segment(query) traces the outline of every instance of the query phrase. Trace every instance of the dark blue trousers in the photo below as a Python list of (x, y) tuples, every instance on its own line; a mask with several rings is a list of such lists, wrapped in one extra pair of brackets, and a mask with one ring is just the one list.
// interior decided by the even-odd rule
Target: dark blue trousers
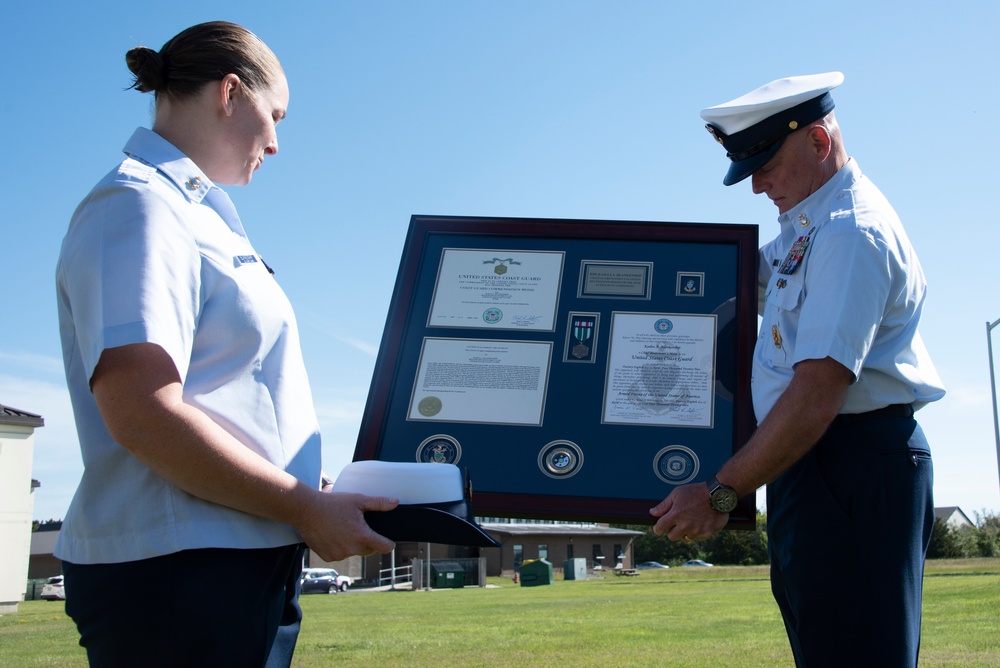
[(66, 611), (76, 624), (91, 667), (165, 667), (232, 666), (289, 667), (302, 618), (297, 595), (304, 547), (294, 545), (267, 549), (197, 549), (139, 561), (111, 564), (81, 565), (63, 562), (67, 598)]
[(912, 668), (917, 665), (920, 637), (923, 566), (933, 524), (932, 467), (929, 445), (914, 418), (896, 417), (835, 424), (805, 457), (767, 487), (768, 529), (772, 592), (779, 607), (798, 668), (865, 666)]

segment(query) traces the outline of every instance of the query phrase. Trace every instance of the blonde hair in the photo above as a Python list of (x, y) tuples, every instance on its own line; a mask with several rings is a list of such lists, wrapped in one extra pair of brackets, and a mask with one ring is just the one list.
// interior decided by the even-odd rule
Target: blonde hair
[(164, 95), (173, 100), (180, 100), (195, 94), (208, 82), (220, 80), (228, 74), (236, 74), (249, 94), (269, 87), (283, 71), (277, 57), (255, 34), (239, 25), (221, 21), (200, 24), (186, 29), (165, 43), (158, 52), (143, 46), (132, 48), (126, 54), (126, 64), (135, 77), (130, 88), (143, 92), (153, 92), (156, 97)]

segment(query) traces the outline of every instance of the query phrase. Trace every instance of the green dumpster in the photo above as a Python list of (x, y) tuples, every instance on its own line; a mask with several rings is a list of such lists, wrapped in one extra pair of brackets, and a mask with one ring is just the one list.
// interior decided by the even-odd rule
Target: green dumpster
[(548, 585), (552, 583), (553, 579), (553, 571), (552, 564), (548, 561), (544, 559), (530, 560), (523, 562), (520, 568), (520, 582), (521, 586), (531, 586)]
[(432, 562), (431, 567), (431, 587), (436, 589), (447, 588), (463, 588), (465, 571), (462, 566), (456, 562)]
[(587, 580), (586, 565), (586, 558), (572, 558), (564, 561), (563, 568), (564, 576), (564, 580)]

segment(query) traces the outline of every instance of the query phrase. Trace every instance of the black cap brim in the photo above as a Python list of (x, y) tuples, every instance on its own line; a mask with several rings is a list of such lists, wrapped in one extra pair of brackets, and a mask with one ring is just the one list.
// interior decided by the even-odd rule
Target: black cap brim
[(483, 530), (479, 525), (463, 516), (468, 515), (468, 505), (464, 500), (455, 503), (416, 505), (400, 505), (391, 511), (384, 512), (370, 511), (365, 513), (365, 520), (374, 531), (396, 542), (426, 542), (442, 544), (478, 547), (500, 547), (500, 543)]
[(765, 165), (777, 152), (783, 144), (784, 138), (782, 138), (759, 153), (757, 153), (743, 160), (731, 162), (729, 169), (723, 180), (724, 185), (729, 186), (740, 182)]

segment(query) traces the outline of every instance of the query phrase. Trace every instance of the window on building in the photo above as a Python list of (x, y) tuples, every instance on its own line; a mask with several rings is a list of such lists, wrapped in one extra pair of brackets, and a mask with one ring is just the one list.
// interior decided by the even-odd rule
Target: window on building
[(538, 549), (539, 559), (548, 559), (548, 549), (547, 544), (539, 544)]
[(603, 564), (604, 558), (602, 550), (602, 546), (599, 544), (593, 544), (592, 551), (593, 549), (593, 563), (595, 568), (603, 568)]
[(574, 550), (573, 552), (574, 547), (572, 543), (571, 543), (567, 545), (567, 559), (573, 559), (574, 557)]
[(515, 569), (519, 569), (522, 563), (523, 559), (523, 545), (519, 544), (513, 544), (513, 560)]

